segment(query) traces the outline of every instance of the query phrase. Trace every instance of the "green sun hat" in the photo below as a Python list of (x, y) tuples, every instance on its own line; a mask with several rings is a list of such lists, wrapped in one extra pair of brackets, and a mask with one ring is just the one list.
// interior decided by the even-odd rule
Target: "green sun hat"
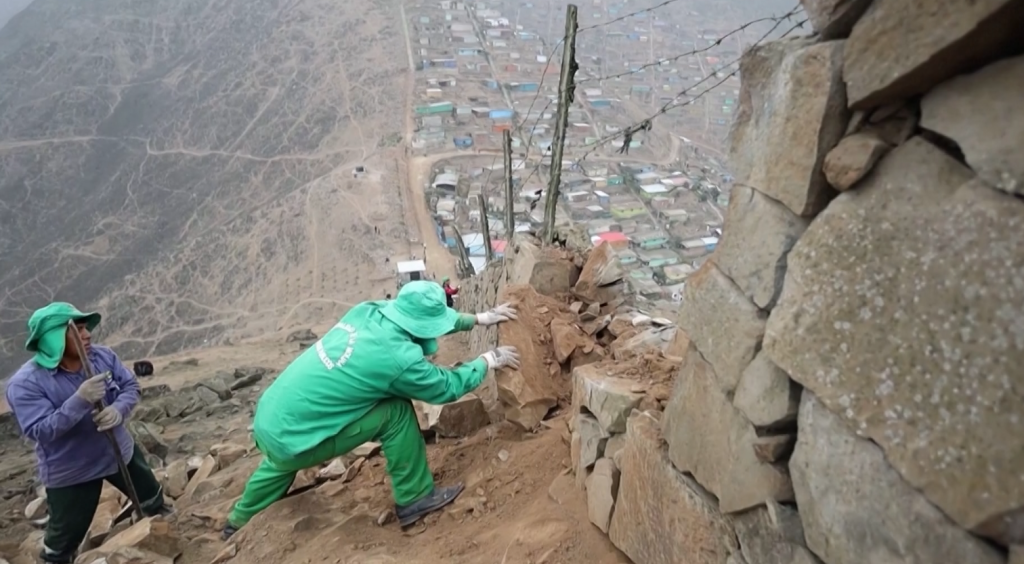
[(456, 310), (447, 307), (445, 292), (439, 285), (426, 281), (413, 281), (403, 286), (395, 299), (390, 301), (380, 310), (383, 315), (414, 337), (421, 339), (435, 339), (451, 332), (455, 327), (460, 315)]
[(34, 360), (42, 367), (52, 369), (58, 365), (64, 352), (66, 330), (68, 323), (72, 321), (79, 322), (84, 321), (88, 330), (92, 331), (101, 323), (101, 314), (93, 312), (82, 312), (72, 305), (65, 302), (54, 302), (44, 307), (36, 310), (28, 320), (28, 338), (25, 345), (26, 350), (35, 353)]

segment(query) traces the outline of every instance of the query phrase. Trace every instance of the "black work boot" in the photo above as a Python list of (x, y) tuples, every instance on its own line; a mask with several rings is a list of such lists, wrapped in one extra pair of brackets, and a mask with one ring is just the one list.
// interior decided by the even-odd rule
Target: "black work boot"
[(224, 527), (222, 531), (221, 536), (222, 540), (227, 541), (236, 533), (238, 529), (229, 523), (227, 523)]
[(429, 494), (417, 501), (405, 506), (396, 506), (396, 513), (400, 526), (404, 528), (415, 523), (428, 514), (444, 507), (454, 501), (463, 490), (464, 486), (461, 482), (452, 486), (436, 488)]

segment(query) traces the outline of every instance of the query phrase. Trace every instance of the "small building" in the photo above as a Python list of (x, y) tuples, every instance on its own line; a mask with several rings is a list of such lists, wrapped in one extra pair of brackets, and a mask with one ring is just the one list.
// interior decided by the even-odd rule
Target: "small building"
[(613, 216), (619, 219), (628, 219), (638, 217), (646, 214), (648, 210), (639, 202), (634, 203), (624, 203), (611, 205), (610, 211)]
[(638, 251), (638, 256), (641, 262), (648, 267), (655, 268), (663, 267), (677, 264), (680, 260), (680, 256), (668, 249), (660, 248), (656, 249)]
[(455, 111), (452, 102), (437, 102), (421, 106), (416, 107), (414, 111), (418, 115), (427, 115), (449, 113)]
[(632, 234), (631, 239), (636, 248), (647, 250), (664, 248), (669, 242), (669, 236), (664, 232), (656, 230), (646, 230)]
[(514, 111), (510, 109), (491, 109), (488, 113), (488, 117), (493, 120), (502, 119), (502, 120), (509, 119), (513, 119)]
[(634, 175), (634, 178), (639, 185), (644, 185), (656, 183), (659, 183), (662, 177), (660, 174), (652, 170), (650, 171), (643, 172)]
[(631, 265), (638, 264), (639, 260), (638, 256), (636, 252), (632, 250), (627, 248), (627, 249), (618, 250), (617, 255), (621, 265)]
[(595, 247), (606, 241), (614, 249), (621, 251), (628, 249), (629, 245), (629, 238), (624, 234), (617, 231), (608, 231), (591, 236), (591, 240)]
[(400, 261), (396, 263), (396, 266), (399, 288), (412, 281), (424, 280), (426, 269), (424, 260), (412, 260), (410, 261)]
[(657, 183), (655, 184), (642, 185), (639, 187), (641, 196), (647, 199), (649, 199), (668, 193), (669, 189), (663, 184)]
[(432, 188), (443, 190), (454, 191), (457, 189), (459, 182), (459, 177), (458, 173), (444, 172), (437, 175), (432, 185)]
[(683, 241), (680, 245), (682, 248), (682, 254), (686, 257), (697, 257), (702, 256), (713, 251), (719, 241), (718, 237), (702, 237)]
[(695, 272), (695, 268), (688, 264), (675, 264), (664, 267), (662, 276), (664, 280), (664, 285), (673, 285), (682, 283), (691, 275)]

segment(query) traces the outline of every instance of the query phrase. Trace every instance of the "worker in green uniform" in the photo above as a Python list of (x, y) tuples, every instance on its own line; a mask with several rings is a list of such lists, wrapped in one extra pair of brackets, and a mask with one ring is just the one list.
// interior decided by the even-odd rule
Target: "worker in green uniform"
[(434, 282), (416, 281), (406, 284), (393, 300), (364, 302), (352, 308), (331, 330), (290, 364), (266, 390), (257, 404), (253, 426), (254, 440), (264, 457), (229, 516), (222, 535), (227, 539), (259, 512), (285, 496), (297, 473), (345, 454), (368, 441), (380, 441), (386, 459), (400, 526), (407, 526), (453, 501), (462, 490), (463, 484), (435, 488), (417, 418), (410, 400), (415, 399), (431, 404), (450, 403), (479, 387), (488, 369), (519, 368), (519, 354), (513, 346), (498, 347), (452, 370), (433, 365), (425, 358), (438, 352), (437, 338), (453, 332), (470, 330), (475, 325), (492, 325), (516, 318), (516, 311), (507, 303), (480, 314), (462, 314), (446, 306), (444, 290)]

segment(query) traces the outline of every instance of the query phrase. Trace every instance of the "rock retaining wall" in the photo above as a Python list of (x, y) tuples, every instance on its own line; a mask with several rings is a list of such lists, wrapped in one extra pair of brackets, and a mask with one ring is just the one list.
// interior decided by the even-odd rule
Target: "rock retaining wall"
[(631, 378), (619, 378), (604, 363), (575, 368), (570, 447), (577, 485), (586, 489), (591, 521), (637, 564), (857, 564), (865, 562), (1016, 564), (1024, 543), (1024, 281), (1024, 119), (1016, 104), (1024, 91), (1024, 2), (1003, 0), (945, 2), (942, 9), (918, 0), (803, 0), (817, 35), (756, 46), (743, 57), (740, 102), (731, 142), (731, 164), (736, 176), (722, 242), (713, 256), (687, 283), (674, 350), (680, 367), (667, 400), (650, 404)]

